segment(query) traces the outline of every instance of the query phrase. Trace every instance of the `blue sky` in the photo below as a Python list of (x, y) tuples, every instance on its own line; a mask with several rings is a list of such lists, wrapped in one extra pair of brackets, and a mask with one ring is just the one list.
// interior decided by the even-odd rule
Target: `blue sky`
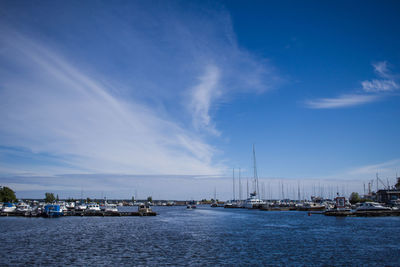
[(341, 186), (343, 193), (358, 190), (378, 172), (383, 180), (393, 183), (396, 173), (400, 173), (400, 143), (397, 136), (400, 131), (400, 31), (399, 4), (395, 1), (306, 1), (253, 1), (249, 4), (242, 1), (102, 1), (81, 2), (22, 1), (1, 1), (0, 7), (0, 183), (14, 188), (20, 197), (37, 197), (48, 191), (55, 191), (66, 197), (80, 195), (82, 190), (92, 196), (128, 197), (135, 191), (158, 198), (196, 198), (212, 196), (215, 186), (221, 198), (229, 198), (231, 194), (230, 178), (233, 168), (241, 168), (242, 177), (252, 177), (252, 143), (256, 146), (259, 177), (275, 198), (281, 182), (293, 191), (300, 182), (308, 194), (322, 183), (328, 192)]

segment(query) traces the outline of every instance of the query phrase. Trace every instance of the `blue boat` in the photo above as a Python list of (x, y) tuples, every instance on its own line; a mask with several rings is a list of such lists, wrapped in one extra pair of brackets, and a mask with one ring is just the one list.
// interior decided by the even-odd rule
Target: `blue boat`
[(45, 204), (43, 215), (46, 217), (59, 217), (64, 215), (62, 208), (61, 209), (60, 205), (54, 204), (47, 204), (46, 206)]

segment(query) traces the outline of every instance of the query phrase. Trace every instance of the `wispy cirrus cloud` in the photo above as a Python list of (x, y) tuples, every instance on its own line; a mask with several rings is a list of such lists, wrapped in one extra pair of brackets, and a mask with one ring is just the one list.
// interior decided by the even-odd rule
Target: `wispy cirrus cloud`
[(211, 65), (206, 67), (205, 73), (199, 78), (199, 83), (194, 87), (190, 93), (191, 97), (191, 100), (188, 107), (193, 115), (193, 124), (197, 130), (204, 128), (210, 132), (216, 135), (220, 134), (213, 124), (211, 120), (210, 112), (210, 108), (212, 104), (222, 93), (220, 89), (218, 88), (220, 80), (220, 71), (215, 65)]
[[(165, 3), (161, 6), (135, 2), (122, 7), (99, 1), (92, 5), (77, 7), (61, 3), (49, 3), (46, 7), (36, 6), (21, 10), (25, 15), (15, 23), (12, 11), (1, 17), (0, 40), (0, 74), (2, 78), (0, 89), (0, 146), (9, 147), (8, 152), (0, 151), (0, 157), (4, 159), (2, 168), (9, 174), (13, 169), (19, 173), (97, 173), (170, 174), (218, 174), (224, 170), (218, 149), (209, 144), (209, 139), (222, 134), (212, 119), (219, 103), (241, 93), (262, 93), (275, 86), (279, 78), (269, 64), (254, 57), (237, 45), (229, 14), (222, 9), (205, 12), (191, 12), (176, 3)], [(19, 150), (18, 156), (10, 156), (10, 149)]]
[(396, 174), (398, 175), (400, 170), (400, 159), (395, 159), (384, 162), (358, 167), (357, 167), (349, 171), (348, 172), (349, 175), (352, 175), (357, 177), (361, 176), (362, 177), (366, 177), (370, 179), (373, 179), (377, 173), (386, 178), (388, 177), (395, 178)]
[(6, 55), (13, 58), (19, 54), (24, 62), (21, 70), (29, 72), (25, 79), (10, 79), (0, 92), (1, 106), (0, 110), (2, 143), (14, 147), (22, 147), (34, 154), (48, 153), (62, 161), (69, 167), (71, 172), (136, 173), (218, 173), (218, 169), (213, 166), (211, 160), (214, 149), (198, 137), (176, 124), (172, 119), (157, 113), (148, 107), (132, 100), (128, 102), (111, 94), (104, 85), (98, 82), (99, 79), (87, 75), (84, 70), (76, 68), (50, 49), (21, 35), (9, 33), (3, 44), (12, 45), (15, 53)]
[(374, 68), (374, 72), (378, 75), (380, 79), (366, 80), (361, 82), (361, 91), (351, 94), (346, 94), (340, 95), (336, 97), (330, 98), (321, 98), (310, 100), (305, 101), (306, 107), (314, 109), (327, 109), (347, 107), (355, 106), (369, 103), (374, 102), (379, 100), (385, 96), (384, 94), (392, 92), (400, 88), (396, 80), (396, 75), (394, 75), (389, 71), (387, 61), (373, 63), (372, 65)]
[(351, 95), (342, 95), (338, 97), (334, 98), (321, 98), (319, 99), (306, 101), (306, 106), (310, 108), (317, 109), (323, 109), (347, 107), (352, 106), (359, 105), (371, 102), (373, 102), (379, 99), (379, 96), (375, 95), (360, 95), (355, 94)]
[(382, 79), (376, 79), (363, 81), (361, 84), (362, 84), (362, 88), (365, 92), (370, 93), (390, 92), (399, 89), (399, 85), (397, 83), (395, 79), (395, 76), (389, 71), (388, 67), (388, 63), (385, 61), (381, 62), (378, 62), (373, 64), (374, 69), (375, 73)]

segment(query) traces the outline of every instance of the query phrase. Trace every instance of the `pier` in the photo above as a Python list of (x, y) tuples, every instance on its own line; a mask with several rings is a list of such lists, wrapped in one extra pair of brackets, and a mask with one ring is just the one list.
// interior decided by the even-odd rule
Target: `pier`
[[(94, 212), (92, 211), (88, 212), (84, 212), (68, 211), (61, 216), (59, 217), (68, 216), (77, 216), (81, 217), (88, 216), (102, 217), (106, 217), (139, 216), (156, 216), (157, 214), (158, 213), (152, 211), (148, 212), (138, 212), (140, 211), (132, 212), (109, 212), (99, 211)], [(15, 212), (1, 212), (0, 216), (4, 217), (5, 216), (32, 217), (50, 217), (43, 213), (25, 212), (27, 213)]]
[(353, 211), (355, 212), (349, 211), (327, 211), (323, 213), (325, 216), (348, 217), (346, 216), (354, 217), (374, 217), (393, 216), (400, 216), (400, 210), (389, 210), (385, 211)]

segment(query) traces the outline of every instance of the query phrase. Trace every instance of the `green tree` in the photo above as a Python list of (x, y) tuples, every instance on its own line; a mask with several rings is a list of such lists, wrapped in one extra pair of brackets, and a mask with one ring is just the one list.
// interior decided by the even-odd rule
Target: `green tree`
[(55, 201), (55, 198), (53, 193), (46, 192), (45, 195), (45, 199), (44, 199), (46, 203), (51, 203)]
[(134, 201), (135, 203), (135, 197), (133, 195), (131, 199), (133, 203)]
[(352, 192), (350, 196), (349, 200), (351, 204), (355, 204), (361, 201), (361, 199), (358, 193), (356, 192)]
[(153, 200), (152, 201), (152, 196), (149, 196), (147, 199), (148, 202), (152, 202)]
[(0, 201), (3, 202), (16, 202), (16, 196), (14, 191), (8, 187), (0, 187)]

